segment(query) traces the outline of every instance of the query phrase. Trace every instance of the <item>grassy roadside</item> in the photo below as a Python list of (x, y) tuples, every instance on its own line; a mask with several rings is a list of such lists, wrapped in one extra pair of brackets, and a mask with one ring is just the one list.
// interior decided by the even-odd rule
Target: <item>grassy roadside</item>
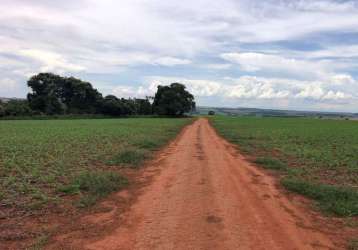
[(265, 168), (276, 171), (282, 174), (282, 184), (289, 190), (306, 196), (315, 200), (319, 208), (326, 213), (347, 217), (353, 217), (358, 215), (358, 157), (356, 153), (358, 148), (358, 123), (354, 121), (346, 121), (322, 120), (298, 118), (268, 118), (215, 116), (211, 118), (211, 122), (220, 134), (233, 143), (237, 144), (243, 152), (256, 158), (255, 163)]
[(70, 195), (75, 197), (75, 205), (81, 207), (90, 205), (100, 198), (127, 185), (128, 181), (118, 173), (119, 169), (125, 167), (138, 167), (143, 161), (151, 156), (153, 152), (175, 137), (181, 128), (192, 121), (188, 118), (182, 119), (158, 118), (127, 118), (129, 119), (57, 120), (46, 120), (0, 121), (0, 202), (3, 208), (31, 211), (49, 206), (54, 206), (63, 202), (63, 198)]

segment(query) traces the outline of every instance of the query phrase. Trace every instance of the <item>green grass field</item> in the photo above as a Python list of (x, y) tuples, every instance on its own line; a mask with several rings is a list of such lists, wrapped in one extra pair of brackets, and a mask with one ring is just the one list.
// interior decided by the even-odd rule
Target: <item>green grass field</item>
[(145, 159), (151, 156), (151, 152), (162, 146), (175, 136), (184, 125), (189, 123), (192, 119), (140, 118), (130, 118), (132, 119), (56, 120), (0, 121), (0, 202), (3, 206), (16, 207), (22, 209), (29, 209), (40, 208), (46, 205), (60, 202), (63, 195), (76, 194), (79, 198), (78, 206), (86, 206), (92, 204), (100, 197), (120, 188), (127, 184), (127, 180), (118, 174), (118, 169), (122, 167), (136, 167)]
[(255, 164), (279, 172), (283, 174), (282, 184), (288, 189), (315, 199), (323, 210), (343, 216), (358, 216), (358, 121), (323, 120), (300, 118), (268, 118), (215, 116), (210, 120), (220, 134), (232, 142), (239, 145), (241, 152), (256, 157)]

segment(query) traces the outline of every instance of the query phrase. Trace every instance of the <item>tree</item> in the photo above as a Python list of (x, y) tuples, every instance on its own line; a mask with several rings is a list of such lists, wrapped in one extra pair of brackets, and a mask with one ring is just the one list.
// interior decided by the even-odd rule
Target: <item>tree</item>
[(105, 97), (102, 102), (102, 107), (101, 112), (104, 114), (114, 116), (118, 116), (123, 115), (124, 111), (124, 109), (120, 99), (113, 95), (109, 95)]
[(32, 111), (29, 105), (27, 100), (11, 100), (4, 104), (4, 112), (6, 116), (27, 116), (32, 115)]
[[(113, 116), (142, 115), (149, 115), (155, 113), (161, 115), (180, 116), (195, 109), (195, 104), (193, 95), (188, 92), (183, 84), (177, 83), (173, 83), (169, 86), (159, 86), (155, 98), (135, 99), (118, 98), (110, 94), (104, 98), (100, 92), (92, 87), (91, 83), (83, 81), (74, 77), (64, 77), (51, 73), (40, 73), (31, 77), (27, 83), (32, 90), (27, 97), (28, 103), (33, 112), (42, 113), (47, 115), (62, 114), (89, 114), (100, 113)], [(153, 104), (150, 103), (153, 99)]]
[(148, 115), (152, 114), (152, 106), (148, 98), (144, 99), (134, 99), (136, 111), (136, 114), (141, 115)]
[(111, 95), (108, 95), (103, 99), (102, 104), (101, 112), (104, 114), (113, 116), (140, 115), (148, 115), (152, 113), (152, 108), (150, 103), (148, 99), (126, 99), (122, 98), (120, 99), (115, 96)]
[(63, 78), (57, 75), (50, 73), (40, 73), (40, 74), (33, 76), (28, 80), (27, 85), (32, 89), (32, 93), (29, 93), (27, 97), (29, 102), (30, 107), (34, 110), (42, 112), (49, 115), (56, 114), (60, 114), (64, 112), (65, 107), (61, 100), (61, 95), (63, 91), (62, 87), (63, 85)]
[(178, 83), (173, 83), (169, 86), (159, 86), (155, 95), (153, 105), (153, 109), (155, 113), (161, 115), (180, 116), (187, 112), (192, 111), (195, 107), (194, 96), (186, 90), (185, 85)]
[(100, 105), (103, 98), (101, 94), (89, 83), (73, 77), (66, 78), (50, 73), (41, 73), (30, 78), (27, 85), (32, 89), (32, 93), (28, 93), (28, 100), (31, 108), (49, 115), (66, 113), (77, 114), (81, 114), (96, 113), (100, 111)]
[(136, 113), (136, 106), (134, 100), (135, 99), (128, 99), (122, 98), (120, 99), (122, 106), (123, 110), (122, 111), (122, 115), (135, 115)]
[(0, 117), (6, 116), (5, 115), (5, 109), (1, 100), (0, 101)]
[(66, 112), (69, 113), (81, 114), (86, 113), (86, 114), (91, 113), (98, 113), (100, 110), (100, 105), (103, 98), (101, 94), (95, 89), (92, 86), (89, 82), (85, 82), (79, 79), (72, 77), (64, 78), (63, 85), (59, 87), (61, 87), (61, 98), (62, 102), (66, 105)]

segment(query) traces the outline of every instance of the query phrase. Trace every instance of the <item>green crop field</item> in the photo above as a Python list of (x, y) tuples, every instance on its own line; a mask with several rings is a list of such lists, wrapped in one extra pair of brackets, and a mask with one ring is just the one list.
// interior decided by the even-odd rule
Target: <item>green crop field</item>
[(152, 151), (163, 145), (173, 138), (184, 125), (189, 123), (192, 119), (140, 118), (132, 118), (128, 119), (62, 120), (0, 121), (0, 205), (7, 207), (14, 207), (22, 209), (29, 209), (40, 208), (46, 205), (61, 202), (62, 196), (74, 194), (80, 197), (78, 204), (84, 206), (93, 203), (98, 198), (127, 184), (127, 180), (118, 174), (118, 169), (125, 166), (130, 167), (136, 167), (145, 159), (150, 157)]
[(300, 118), (269, 118), (216, 116), (210, 120), (220, 134), (232, 142), (239, 145), (240, 150), (244, 153), (255, 157), (255, 163), (263, 167), (280, 172), (283, 176), (282, 184), (290, 190), (305, 195), (318, 201), (318, 205), (325, 211), (344, 216), (358, 216), (358, 121), (323, 120)]

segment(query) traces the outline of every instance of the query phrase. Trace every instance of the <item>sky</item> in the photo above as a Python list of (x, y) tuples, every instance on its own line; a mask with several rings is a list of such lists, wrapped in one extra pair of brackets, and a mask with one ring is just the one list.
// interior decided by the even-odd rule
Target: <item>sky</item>
[(113, 94), (119, 97), (138, 97), (153, 96), (158, 85), (165, 85), (175, 82), (182, 82), (194, 95), (199, 106), (246, 107), (304, 110), (358, 112), (358, 1), (326, 0), (222, 0), (218, 1), (204, 0), (100, 0), (60, 0), (0, 0), (0, 97), (25, 97), (29, 91), (26, 82), (31, 76), (40, 72), (51, 72), (65, 76), (74, 76), (89, 82), (105, 95)]

